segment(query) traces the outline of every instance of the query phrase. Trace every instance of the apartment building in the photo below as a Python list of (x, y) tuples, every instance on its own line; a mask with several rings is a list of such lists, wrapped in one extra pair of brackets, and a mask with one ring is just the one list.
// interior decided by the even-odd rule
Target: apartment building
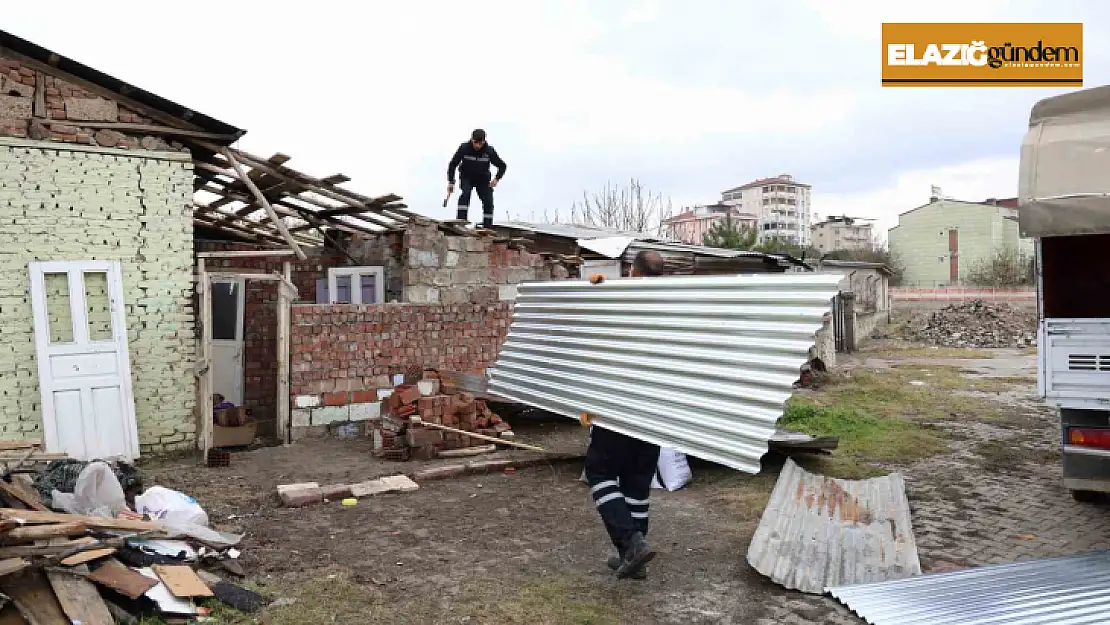
[(811, 245), (823, 253), (839, 250), (870, 250), (873, 246), (873, 237), (872, 224), (858, 219), (845, 216), (831, 217), (811, 226)]
[(700, 245), (704, 243), (704, 237), (715, 224), (724, 222), (730, 218), (735, 227), (742, 227), (757, 228), (759, 218), (754, 214), (744, 213), (737, 207), (719, 203), (711, 205), (698, 205), (664, 221), (663, 226), (664, 235), (671, 239), (687, 244)]
[(760, 179), (722, 192), (722, 204), (738, 207), (741, 212), (756, 215), (760, 241), (776, 236), (800, 245), (809, 245), (811, 241), (811, 185), (798, 182), (789, 173), (774, 177)]

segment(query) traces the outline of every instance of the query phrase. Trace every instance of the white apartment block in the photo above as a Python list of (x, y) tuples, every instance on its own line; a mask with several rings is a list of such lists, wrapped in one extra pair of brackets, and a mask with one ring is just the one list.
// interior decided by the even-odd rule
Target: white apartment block
[(811, 244), (811, 185), (796, 182), (791, 175), (783, 174), (775, 177), (760, 179), (722, 192), (722, 204), (737, 206), (741, 212), (757, 215), (760, 240), (776, 236), (803, 246)]
[(849, 217), (831, 217), (812, 226), (811, 244), (818, 250), (823, 253), (839, 250), (869, 250), (874, 248), (872, 223)]

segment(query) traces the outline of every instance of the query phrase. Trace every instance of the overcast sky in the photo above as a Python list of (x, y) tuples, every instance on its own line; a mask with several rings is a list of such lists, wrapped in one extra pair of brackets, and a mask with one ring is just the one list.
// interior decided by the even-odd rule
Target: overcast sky
[(415, 211), (434, 217), (451, 218), (454, 208), (442, 209), (448, 158), (473, 127), (483, 127), (510, 169), (496, 195), (497, 219), (527, 219), (567, 208), (583, 194), (634, 176), (680, 206), (718, 201), (722, 189), (785, 172), (814, 187), (814, 212), (878, 218), (883, 230), (895, 224), (897, 214), (927, 201), (931, 183), (957, 198), (975, 200), (1016, 195), (1018, 150), (1032, 103), (1064, 90), (1013, 88), (880, 88), (881, 23), (885, 21), (1084, 21), (1086, 87), (1108, 82), (1109, 41), (1110, 5), (1080, 0), (873, 1), (869, 0), (593, 0), (285, 2), (195, 0), (187, 3), (55, 0), (47, 5), (8, 2), (1, 28), (117, 77), (249, 131), (238, 147), (265, 156), (281, 151), (294, 157), (289, 165), (320, 177), (341, 171), (354, 179), (345, 186), (367, 194), (399, 193)]

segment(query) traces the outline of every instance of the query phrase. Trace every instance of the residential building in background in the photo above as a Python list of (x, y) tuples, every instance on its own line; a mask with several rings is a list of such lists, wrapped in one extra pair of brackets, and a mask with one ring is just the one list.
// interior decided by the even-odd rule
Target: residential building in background
[(811, 226), (811, 245), (823, 253), (839, 250), (869, 250), (873, 248), (873, 237), (872, 226), (871, 222), (845, 216), (839, 217), (830, 217)]
[(776, 177), (760, 179), (722, 192), (722, 204), (738, 207), (742, 212), (756, 216), (760, 242), (775, 236), (803, 246), (810, 244), (810, 225), (812, 220), (811, 185), (798, 182), (789, 174), (782, 174)]
[(734, 226), (738, 228), (744, 227), (757, 228), (758, 220), (756, 215), (743, 212), (737, 207), (720, 203), (712, 205), (698, 205), (679, 214), (663, 221), (663, 234), (668, 238), (692, 245), (702, 245), (705, 236), (715, 224), (724, 222), (731, 217)]
[(965, 283), (970, 269), (1003, 249), (1010, 248), (1027, 257), (1033, 256), (1033, 241), (1019, 237), (1017, 217), (1017, 198), (991, 199), (979, 202), (957, 200), (941, 196), (938, 189), (934, 188), (930, 202), (899, 215), (898, 225), (888, 231), (888, 240), (891, 253), (904, 264), (903, 283), (907, 286), (953, 286)]

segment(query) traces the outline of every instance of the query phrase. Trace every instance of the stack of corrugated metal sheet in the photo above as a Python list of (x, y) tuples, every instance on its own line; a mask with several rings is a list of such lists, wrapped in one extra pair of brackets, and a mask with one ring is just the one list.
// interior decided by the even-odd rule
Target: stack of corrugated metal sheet
[(872, 625), (1083, 624), (1110, 623), (1110, 552), (1101, 550), (1082, 555), (1005, 564), (878, 583), (832, 588), (827, 591)]
[(491, 372), (490, 392), (572, 418), (587, 413), (594, 424), (749, 473), (757, 472), (785, 403), (829, 310), (841, 276), (825, 274), (771, 274), (765, 275), (633, 278), (607, 281), (595, 286), (586, 281), (528, 283), (520, 286), (509, 335)]
[(865, 480), (842, 480), (809, 473), (788, 459), (781, 473), (749, 547), (747, 558), (752, 567), (786, 588), (821, 595), (828, 586), (902, 578), (921, 573), (903, 477), (897, 473)]

